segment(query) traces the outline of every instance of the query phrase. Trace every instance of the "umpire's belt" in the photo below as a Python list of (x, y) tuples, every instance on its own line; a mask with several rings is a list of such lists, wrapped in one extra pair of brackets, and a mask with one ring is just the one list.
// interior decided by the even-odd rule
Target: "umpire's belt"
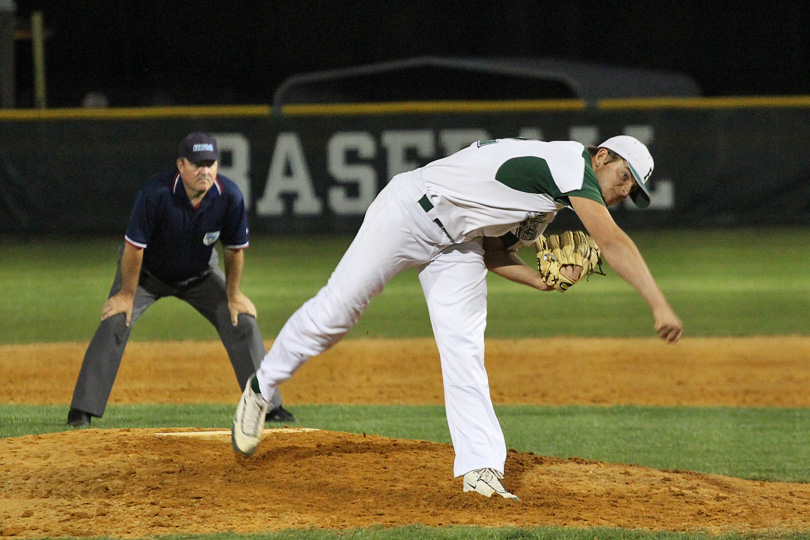
[[(434, 209), (434, 205), (430, 201), (426, 193), (419, 199), (418, 203), (423, 209), (426, 213), (430, 213)], [(448, 237), (450, 236), (443, 224), (438, 218), (434, 218), (433, 221), (435, 223), (443, 230)]]

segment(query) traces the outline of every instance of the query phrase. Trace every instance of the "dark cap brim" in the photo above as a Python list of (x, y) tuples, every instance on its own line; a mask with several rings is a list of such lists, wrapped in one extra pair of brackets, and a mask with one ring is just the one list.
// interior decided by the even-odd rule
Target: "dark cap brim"
[(650, 203), (650, 195), (641, 188), (630, 194), (631, 199), (637, 207), (641, 208), (645, 208), (649, 207)]
[(631, 200), (640, 208), (647, 208), (650, 204), (650, 196), (646, 185), (640, 177), (639, 174), (630, 162), (627, 161), (628, 166), (639, 188), (631, 194)]
[(197, 152), (193, 153), (186, 157), (187, 160), (193, 163), (197, 163), (205, 161), (218, 161), (218, 157), (217, 153), (213, 152)]

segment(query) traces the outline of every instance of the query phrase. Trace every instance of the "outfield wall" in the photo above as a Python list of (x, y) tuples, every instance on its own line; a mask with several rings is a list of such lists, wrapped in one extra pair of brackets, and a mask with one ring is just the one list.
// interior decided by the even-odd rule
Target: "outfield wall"
[[(810, 97), (721, 99), (607, 100), (591, 104), (579, 101), (405, 103), (373, 105), (288, 106), (278, 112), (264, 106), (83, 110), (0, 111), (0, 233), (123, 233), (139, 186), (155, 172), (174, 166), (179, 140), (189, 131), (202, 130), (217, 135), (222, 156), (219, 172), (238, 182), (247, 198), (253, 231), (282, 232), (349, 232), (357, 229), (367, 206), (391, 176), (456, 151), (478, 139), (519, 136), (549, 140), (570, 138), (591, 145), (618, 133), (631, 134), (648, 144), (656, 161), (651, 208), (638, 211), (628, 201), (613, 210), (617, 222), (626, 227), (810, 225)], [(557, 218), (556, 224), (576, 223), (573, 214)]]

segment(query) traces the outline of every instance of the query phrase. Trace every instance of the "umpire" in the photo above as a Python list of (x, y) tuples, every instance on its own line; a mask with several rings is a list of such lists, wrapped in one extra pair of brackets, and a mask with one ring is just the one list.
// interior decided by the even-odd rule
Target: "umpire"
[[(186, 136), (180, 143), (177, 169), (155, 175), (143, 186), (132, 211), (112, 288), (103, 308), (101, 322), (85, 354), (72, 399), (67, 424), (74, 427), (90, 426), (91, 417), (102, 417), (109, 398), (133, 324), (155, 301), (167, 296), (174, 296), (187, 302), (214, 325), (229, 356), (240, 388), (244, 388), (248, 379), (258, 367), (266, 351), (256, 320), (256, 307), (240, 290), (244, 259), (244, 250), (248, 245), (247, 215), (242, 194), (236, 184), (226, 177), (217, 175), (219, 157), (216, 140), (208, 134), (196, 132)], [(294, 417), (284, 408), (280, 398), (273, 402), (266, 421), (295, 422)], [(219, 268), (217, 251), (213, 247), (218, 240), (223, 245), (225, 273)]]

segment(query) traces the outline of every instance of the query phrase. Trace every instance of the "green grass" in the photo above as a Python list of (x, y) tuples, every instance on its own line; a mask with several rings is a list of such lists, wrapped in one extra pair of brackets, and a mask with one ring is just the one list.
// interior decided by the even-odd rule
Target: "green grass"
[[(810, 244), (810, 229), (742, 230), (718, 231), (643, 231), (632, 233), (659, 284), (685, 322), (685, 336), (722, 336), (810, 334), (810, 251), (802, 247)], [(12, 240), (4, 242), (0, 268), (0, 343), (31, 343), (47, 341), (88, 341), (93, 334), (115, 270), (119, 238), (37, 240), (27, 244)], [(566, 293), (538, 293), (490, 274), (488, 336), (513, 338), (567, 335), (652, 337), (652, 316), (640, 296), (608, 268), (608, 277), (596, 276)], [(258, 308), (260, 327), (266, 339), (274, 337), (291, 313), (323, 286), (351, 240), (350, 235), (302, 237), (254, 235), (247, 257), (243, 289)], [(416, 272), (407, 271), (395, 278), (374, 301), (349, 338), (431, 336), (431, 329)], [(213, 329), (189, 305), (173, 299), (164, 299), (151, 308), (138, 322), (131, 337), (137, 341), (172, 339), (217, 339)], [(532, 264), (531, 248), (520, 252), (526, 261)], [(766, 262), (763, 255), (779, 253), (779, 260)]]
[[(509, 447), (518, 451), (557, 457), (576, 457), (616, 463), (636, 464), (661, 469), (687, 470), (749, 479), (810, 482), (810, 409), (702, 407), (643, 407), (633, 406), (599, 407), (570, 406), (566, 407), (504, 406), (496, 408)], [(450, 444), (443, 406), (362, 406), (302, 405), (292, 407), (301, 426), (346, 432), (376, 434), (397, 438), (424, 440)], [(170, 427), (181, 426), (229, 428), (234, 405), (110, 405), (103, 419), (94, 419), (93, 427), (110, 428)], [(0, 405), (0, 437), (63, 431), (67, 408), (63, 406)]]

